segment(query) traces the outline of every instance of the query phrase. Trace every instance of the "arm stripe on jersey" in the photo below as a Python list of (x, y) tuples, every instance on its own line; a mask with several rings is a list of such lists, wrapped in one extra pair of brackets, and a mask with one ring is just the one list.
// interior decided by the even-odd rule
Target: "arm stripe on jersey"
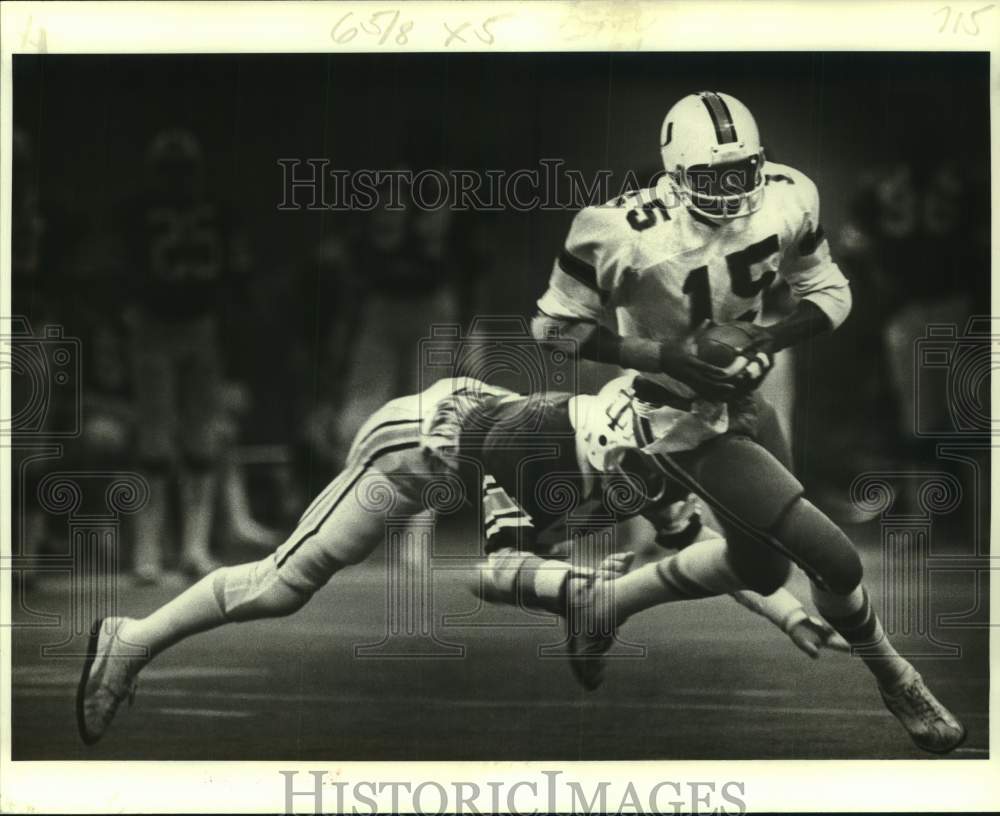
[(804, 256), (813, 254), (825, 239), (825, 234), (822, 225), (819, 225), (816, 230), (808, 233), (801, 239), (798, 248), (800, 255)]
[(737, 141), (737, 135), (731, 114), (725, 102), (716, 92), (701, 92), (700, 96), (707, 109), (713, 124), (719, 144), (733, 143)]
[(594, 291), (600, 294), (600, 290), (598, 286), (596, 269), (591, 265), (573, 255), (564, 249), (560, 254), (558, 260), (559, 267), (563, 272)]

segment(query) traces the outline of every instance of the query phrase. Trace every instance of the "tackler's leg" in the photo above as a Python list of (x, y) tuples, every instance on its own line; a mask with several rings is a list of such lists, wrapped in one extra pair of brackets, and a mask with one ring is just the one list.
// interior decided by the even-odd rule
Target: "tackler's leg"
[(558, 559), (546, 558), (510, 547), (504, 547), (490, 552), (479, 566), (474, 592), (487, 601), (542, 610), (560, 615), (567, 623), (570, 666), (574, 676), (585, 689), (593, 690), (603, 682), (605, 654), (614, 642), (615, 629), (597, 617), (604, 586), (609, 582), (619, 580), (627, 571), (633, 559), (633, 553), (621, 552), (611, 553), (593, 568), (582, 568)]
[(304, 514), (292, 535), (272, 554), (261, 560), (217, 569), (145, 618), (109, 618), (95, 622), (77, 695), (78, 726), (84, 743), (93, 744), (104, 734), (121, 702), (131, 694), (139, 671), (158, 654), (186, 638), (231, 623), (286, 616), (298, 611), (342, 567), (361, 561), (384, 539), (385, 513), (380, 507), (391, 507), (395, 513), (408, 512), (412, 500), (393, 501), (394, 480), (373, 467), (358, 464), (335, 479)]

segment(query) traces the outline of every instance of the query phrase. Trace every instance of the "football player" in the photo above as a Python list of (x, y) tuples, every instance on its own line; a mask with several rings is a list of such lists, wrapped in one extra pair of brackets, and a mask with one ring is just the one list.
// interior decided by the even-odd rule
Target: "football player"
[[(670, 109), (662, 123), (659, 146), (666, 173), (654, 187), (577, 213), (539, 306), (532, 329), (540, 339), (554, 331), (577, 339), (583, 357), (646, 373), (661, 393), (646, 400), (635, 385), (614, 387), (590, 421), (590, 461), (603, 470), (606, 442), (643, 450), (664, 474), (703, 498), (720, 517), (727, 544), (697, 542), (661, 563), (639, 569), (615, 582), (614, 614), (616, 624), (647, 605), (753, 588), (766, 596), (784, 584), (792, 561), (810, 574), (814, 602), (824, 618), (852, 645), (874, 675), (882, 698), (919, 747), (932, 752), (951, 751), (965, 739), (965, 727), (929, 692), (917, 670), (892, 647), (862, 585), (862, 562), (849, 538), (805, 497), (801, 483), (754, 439), (758, 404), (751, 393), (765, 376), (776, 353), (841, 325), (851, 309), (850, 285), (831, 256), (820, 222), (817, 188), (804, 174), (790, 167), (766, 161), (755, 120), (744, 104), (728, 94), (706, 91), (685, 96)], [(703, 324), (740, 321), (749, 339), (726, 370), (706, 363), (693, 350), (693, 338)], [(763, 293), (780, 275), (798, 301), (792, 313), (767, 328), (757, 323)], [(662, 404), (652, 415), (637, 411), (636, 400)], [(609, 314), (616, 318), (620, 334), (606, 327)], [(607, 645), (598, 638), (591, 645), (594, 654)]]
[[(639, 472), (646, 485), (619, 468), (609, 468), (605, 476), (588, 466), (582, 433), (591, 429), (573, 420), (590, 398), (553, 393), (522, 396), (469, 379), (444, 379), (421, 394), (394, 400), (375, 413), (356, 435), (345, 468), (302, 514), (297, 529), (275, 552), (260, 561), (220, 568), (145, 618), (111, 617), (94, 623), (77, 695), (77, 719), (82, 740), (90, 745), (102, 737), (122, 701), (131, 695), (139, 670), (158, 653), (189, 636), (229, 623), (290, 615), (299, 609), (341, 569), (364, 560), (385, 538), (385, 519), (421, 515), (433, 507), (430, 494), (442, 487), (446, 492), (457, 489), (480, 509), (487, 556), (479, 572), (484, 597), (568, 616), (575, 610), (591, 609), (595, 589), (626, 572), (631, 555), (606, 552), (593, 569), (534, 554), (537, 531), (564, 521), (570, 507), (564, 499), (567, 489), (581, 500), (596, 501), (617, 517), (655, 511), (668, 535), (691, 538), (697, 531), (691, 503), (675, 500), (686, 495), (683, 486), (665, 490), (666, 479), (649, 469)], [(769, 599), (745, 593), (738, 600), (778, 624), (802, 650), (814, 657), (822, 646), (838, 647), (832, 628), (807, 615), (792, 596), (782, 589)], [(588, 643), (599, 642), (602, 653), (613, 638), (613, 630), (571, 632), (569, 642), (575, 673), (592, 686), (600, 675), (600, 661), (590, 658)], [(710, 537), (698, 545), (722, 547), (717, 538)]]
[(218, 566), (208, 549), (217, 491), (216, 469), (221, 447), (219, 428), (223, 366), (219, 318), (224, 297), (244, 286), (250, 255), (232, 213), (207, 188), (204, 151), (196, 137), (186, 130), (170, 130), (159, 133), (147, 147), (147, 184), (135, 200), (129, 201), (119, 227), (127, 265), (126, 292), (130, 305), (126, 317), (132, 331), (133, 377), (138, 412), (138, 452), (150, 491), (149, 500), (136, 519), (135, 575), (141, 582), (154, 583), (162, 579), (162, 532), (167, 525), (170, 481), (177, 477), (183, 510), (181, 568), (194, 577), (203, 576)]

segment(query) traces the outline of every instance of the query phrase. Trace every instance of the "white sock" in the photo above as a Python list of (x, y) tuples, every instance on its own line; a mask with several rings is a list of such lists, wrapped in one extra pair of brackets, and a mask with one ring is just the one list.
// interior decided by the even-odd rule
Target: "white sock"
[(912, 669), (911, 664), (902, 657), (891, 644), (878, 617), (872, 607), (866, 590), (861, 585), (848, 595), (835, 595), (812, 584), (812, 595), (818, 611), (830, 624), (853, 647), (853, 651), (861, 658), (883, 688), (890, 689), (908, 676)]
[(215, 628), (228, 621), (217, 599), (215, 588), (216, 572), (206, 576), (179, 595), (146, 617), (126, 622), (119, 631), (119, 639), (130, 654), (135, 653), (135, 646), (144, 650), (145, 657), (140, 659), (140, 663), (144, 664), (157, 654), (189, 636)]
[(646, 565), (612, 581), (603, 582), (599, 591), (610, 595), (617, 625), (638, 612), (660, 604), (711, 597), (732, 592), (745, 586), (729, 564), (725, 539), (713, 538), (696, 542), (677, 553), (658, 562)]

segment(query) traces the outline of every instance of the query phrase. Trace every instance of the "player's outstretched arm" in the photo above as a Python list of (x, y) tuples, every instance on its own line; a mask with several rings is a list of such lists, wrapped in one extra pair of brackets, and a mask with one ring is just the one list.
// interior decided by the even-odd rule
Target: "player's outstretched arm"
[(803, 652), (813, 659), (818, 658), (823, 647), (838, 651), (850, 652), (850, 645), (823, 620), (809, 614), (798, 599), (786, 589), (782, 588), (768, 596), (764, 596), (749, 590), (743, 590), (732, 593), (732, 597), (743, 606), (770, 621), (789, 636), (793, 643)]

